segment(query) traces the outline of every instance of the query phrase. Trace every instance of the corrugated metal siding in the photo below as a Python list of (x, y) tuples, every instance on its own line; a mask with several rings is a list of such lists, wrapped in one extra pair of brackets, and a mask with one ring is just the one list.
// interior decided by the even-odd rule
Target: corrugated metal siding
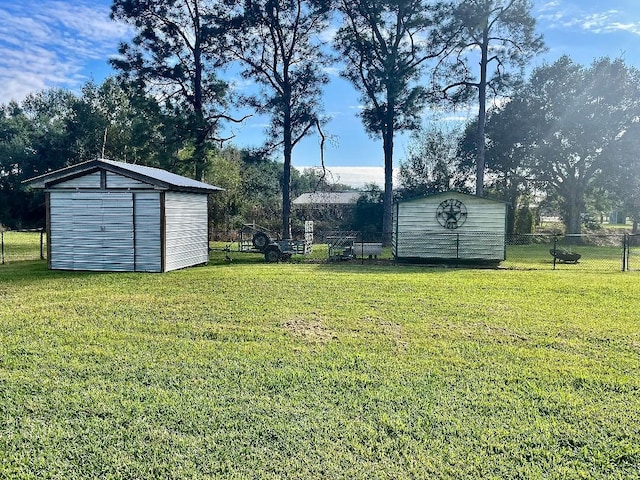
[(69, 188), (100, 188), (101, 184), (101, 174), (99, 171), (61, 182), (50, 187), (56, 189)]
[(202, 194), (167, 192), (165, 198), (165, 240), (166, 244), (165, 257), (165, 270), (168, 271), (208, 262), (208, 229), (207, 196)]
[[(433, 196), (397, 204), (394, 213), (393, 223), (395, 227), (393, 239), (393, 250), (398, 258), (422, 258), (488, 260), (504, 260), (506, 205), (452, 192), (450, 194)], [(442, 201), (450, 198), (458, 199), (465, 204), (467, 211), (466, 221), (458, 228), (450, 230), (443, 227), (438, 223), (436, 216), (438, 207)]]
[(116, 174), (112, 172), (106, 172), (106, 184), (107, 188), (121, 188), (146, 189), (153, 188), (153, 186), (147, 183), (142, 182), (122, 175)]
[(397, 239), (398, 245), (396, 254), (398, 258), (452, 259), (471, 260), (504, 260), (504, 252), (505, 244), (504, 235), (484, 233), (483, 232), (462, 234), (454, 233), (445, 233), (423, 232), (413, 234), (399, 235)]
[(159, 192), (138, 192), (134, 193), (135, 229), (135, 270), (142, 272), (161, 272), (161, 237), (160, 196)]
[(50, 221), (51, 269), (106, 271), (134, 271), (133, 197), (130, 192), (54, 192), (50, 193)]

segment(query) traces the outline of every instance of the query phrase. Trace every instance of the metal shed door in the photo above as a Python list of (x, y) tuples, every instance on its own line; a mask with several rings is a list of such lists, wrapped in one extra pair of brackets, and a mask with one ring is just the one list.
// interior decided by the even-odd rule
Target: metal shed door
[[(59, 212), (61, 217), (55, 237), (58, 252), (52, 252), (52, 266), (63, 269), (109, 271), (134, 271), (134, 263), (133, 196), (130, 192), (76, 192), (65, 200), (69, 203)], [(52, 230), (56, 224), (52, 219)]]

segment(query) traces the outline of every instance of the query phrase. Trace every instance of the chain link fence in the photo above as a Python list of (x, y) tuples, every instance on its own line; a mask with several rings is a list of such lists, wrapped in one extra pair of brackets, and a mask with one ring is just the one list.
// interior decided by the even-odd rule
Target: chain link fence
[[(452, 267), (483, 263), (482, 257), (488, 255), (484, 262), (504, 268), (530, 270), (615, 271), (640, 271), (640, 236), (624, 232), (616, 233), (593, 233), (577, 235), (537, 234), (513, 235), (441, 233), (435, 234), (426, 232), (409, 236), (396, 236), (393, 246), (383, 246), (382, 233), (365, 233), (357, 231), (328, 231), (315, 233), (313, 254), (306, 259), (312, 261), (356, 261), (362, 263), (397, 263), (401, 260), (416, 261), (425, 264), (447, 264)], [(0, 228), (0, 264), (24, 260), (46, 259), (46, 233), (42, 230), (4, 230)], [(402, 254), (398, 247), (407, 242), (411, 244), (411, 254), (405, 259), (396, 257), (396, 253)]]
[(396, 235), (392, 246), (383, 246), (381, 233), (364, 234), (356, 231), (315, 232), (315, 244), (326, 245), (326, 249), (316, 249), (324, 252), (327, 261), (355, 260), (363, 263), (370, 261), (398, 263), (446, 264), (450, 266), (493, 265), (503, 268), (527, 270), (621, 271), (640, 271), (640, 235), (632, 235), (624, 232), (571, 235), (546, 234), (504, 235), (477, 232), (464, 234), (455, 232), (439, 233), (426, 232)]
[(9, 262), (28, 260), (46, 259), (46, 234), (42, 229), (34, 230), (5, 230), (0, 228), (0, 264), (5, 264)]
[(636, 237), (626, 233), (592, 233), (588, 234), (563, 235), (543, 234), (521, 235), (507, 235), (507, 257), (502, 265), (509, 268), (522, 269), (539, 269), (601, 271), (626, 271), (631, 269), (630, 255), (632, 239)]

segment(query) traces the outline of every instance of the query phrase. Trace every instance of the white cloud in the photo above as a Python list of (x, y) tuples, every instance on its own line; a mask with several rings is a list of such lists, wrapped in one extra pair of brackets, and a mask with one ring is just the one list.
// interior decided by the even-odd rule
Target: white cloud
[(607, 9), (587, 11), (586, 8), (597, 4), (581, 4), (582, 9), (575, 6), (571, 8), (557, 1), (553, 1), (539, 5), (537, 18), (540, 23), (551, 29), (577, 29), (596, 34), (611, 33), (622, 31), (629, 32), (640, 36), (640, 20), (637, 13), (613, 9)]
[(636, 23), (622, 23), (614, 22), (608, 26), (609, 31), (625, 31), (636, 35), (640, 35), (640, 21)]
[(127, 27), (110, 20), (108, 6), (93, 3), (87, 0), (74, 1), (46, 0), (39, 2), (35, 0), (26, 0), (21, 2), (3, 2), (0, 6), (0, 97), (0, 103), (5, 103), (12, 99), (20, 101), (30, 93), (53, 87), (77, 88), (89, 79), (82, 72), (88, 62), (104, 62), (106, 68), (107, 59), (117, 52), (118, 43), (129, 36)]
[(334, 40), (336, 36), (338, 29), (335, 25), (331, 25), (322, 32), (320, 34), (318, 37), (321, 42), (326, 43), (332, 43)]
[(341, 69), (335, 66), (323, 66), (322, 69), (323, 72), (330, 76), (339, 76)]

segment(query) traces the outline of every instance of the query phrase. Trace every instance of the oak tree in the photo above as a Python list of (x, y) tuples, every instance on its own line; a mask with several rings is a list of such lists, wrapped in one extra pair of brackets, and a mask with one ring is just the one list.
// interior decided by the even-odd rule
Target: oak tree
[[(623, 60), (604, 58), (596, 60), (590, 67), (581, 66), (565, 56), (553, 63), (536, 69), (523, 89), (517, 92), (513, 100), (491, 115), (488, 130), (491, 134), (490, 144), (506, 134), (510, 136), (511, 149), (503, 148), (503, 154), (519, 160), (518, 170), (538, 189), (559, 198), (561, 212), (568, 234), (581, 233), (581, 214), (585, 213), (585, 201), (589, 193), (598, 188), (606, 188), (620, 199), (623, 186), (637, 184), (635, 176), (640, 171), (636, 166), (634, 150), (638, 145), (635, 138), (640, 120), (640, 71), (625, 64)], [(614, 178), (619, 178), (633, 176), (624, 182), (610, 182)], [(527, 121), (514, 122), (516, 117)]]

